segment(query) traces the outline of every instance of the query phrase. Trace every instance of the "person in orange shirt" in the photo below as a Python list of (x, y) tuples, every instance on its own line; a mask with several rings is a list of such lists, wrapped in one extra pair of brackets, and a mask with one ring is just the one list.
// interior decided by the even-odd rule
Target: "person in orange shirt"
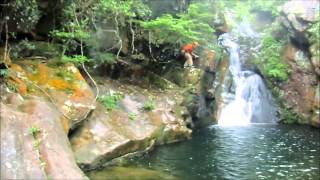
[(184, 67), (188, 67), (188, 66), (192, 67), (193, 65), (193, 55), (195, 58), (199, 58), (198, 57), (197, 55), (193, 53), (194, 48), (196, 48), (200, 45), (199, 44), (198, 42), (194, 42), (190, 44), (187, 44), (181, 48), (181, 53), (185, 58), (186, 62), (185, 60)]

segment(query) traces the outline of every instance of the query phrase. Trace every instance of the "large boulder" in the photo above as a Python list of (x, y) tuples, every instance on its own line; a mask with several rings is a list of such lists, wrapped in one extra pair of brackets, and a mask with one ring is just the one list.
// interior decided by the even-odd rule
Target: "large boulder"
[(1, 96), (1, 159), (4, 163), (1, 163), (1, 179), (44, 179), (48, 178), (59, 179), (87, 179), (77, 165), (74, 158), (67, 136), (70, 130), (78, 126), (90, 111), (94, 108), (93, 103), (94, 98), (93, 93), (77, 68), (71, 64), (62, 65), (55, 61), (42, 61), (31, 59), (29, 60), (23, 60), (10, 64), (6, 88), (2, 83)]
[[(101, 105), (97, 106), (90, 119), (83, 124), (75, 133), (73, 133), (70, 140), (75, 154), (77, 163), (85, 170), (95, 168), (102, 165), (110, 160), (127, 154), (145, 150), (156, 144), (170, 143), (190, 138), (191, 134), (191, 130), (187, 129), (184, 121), (181, 115), (182, 114), (177, 107), (181, 101), (182, 97), (173, 92), (169, 93), (164, 93), (158, 90), (154, 91), (142, 89), (137, 86), (127, 84), (123, 85), (111, 80), (102, 80), (100, 88), (102, 92), (110, 91), (110, 89), (115, 92), (121, 92), (126, 95), (119, 103), (119, 108), (108, 111)], [(150, 111), (143, 111), (142, 108), (148, 99), (152, 96), (156, 108)]]
[(1, 179), (45, 179), (49, 178), (54, 179), (87, 179), (80, 169), (78, 167), (75, 161), (68, 139), (60, 122), (60, 113), (49, 103), (45, 99), (34, 97), (24, 98), (18, 94), (9, 94), (4, 97), (1, 103)]
[(306, 0), (308, 1), (302, 0), (291, 0), (283, 5), (282, 10), (283, 14), (285, 15), (287, 20), (290, 24), (284, 23), (284, 25), (291, 26), (287, 28), (292, 28), (297, 31), (299, 32), (303, 32), (308, 28), (310, 23), (316, 21), (318, 16), (319, 11), (320, 3), (318, 0)]
[(53, 61), (48, 61), (48, 63), (35, 60), (24, 60), (10, 65), (9, 74), (9, 84), (17, 89), (20, 94), (24, 96), (34, 95), (35, 96), (45, 97), (48, 101), (54, 105), (57, 110), (61, 113), (60, 119), (66, 133), (71, 129), (75, 128), (86, 116), (94, 107), (92, 103), (94, 99), (93, 92), (84, 79), (77, 68), (72, 64), (58, 65)]
[(306, 1), (300, 0), (292, 0), (285, 3), (282, 8), (282, 16), (278, 17), (282, 25), (288, 29), (289, 33), (290, 36), (292, 40), (299, 48), (303, 48), (309, 46), (311, 43), (308, 37), (307, 32), (308, 28), (314, 23), (318, 20), (319, 16), (320, 2), (317, 0), (310, 0)]

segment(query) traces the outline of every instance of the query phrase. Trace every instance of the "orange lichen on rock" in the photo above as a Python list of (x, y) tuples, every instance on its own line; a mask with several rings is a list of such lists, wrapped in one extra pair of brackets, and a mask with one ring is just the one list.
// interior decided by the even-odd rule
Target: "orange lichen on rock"
[(79, 98), (84, 97), (88, 95), (89, 94), (79, 88), (75, 88), (72, 96), (71, 99), (75, 100)]
[(48, 80), (48, 70), (45, 64), (38, 64), (38, 83), (41, 85), (46, 84)]
[(79, 80), (84, 80), (84, 79), (79, 71), (78, 70), (75, 74), (76, 79)]
[(26, 95), (27, 93), (27, 87), (25, 83), (20, 79), (16, 77), (10, 77), (9, 83), (14, 84), (17, 88), (18, 93), (20, 93), (22, 95)]
[(24, 73), (25, 72), (21, 66), (17, 64), (12, 63), (10, 66), (10, 69), (17, 72)]
[(48, 84), (53, 87), (59, 90), (63, 90), (72, 89), (74, 88), (67, 82), (63, 80), (59, 79), (51, 79), (53, 80), (49, 80)]
[(68, 134), (68, 132), (70, 128), (70, 123), (68, 119), (64, 117), (62, 117), (61, 116), (60, 121), (63, 127), (65, 133)]

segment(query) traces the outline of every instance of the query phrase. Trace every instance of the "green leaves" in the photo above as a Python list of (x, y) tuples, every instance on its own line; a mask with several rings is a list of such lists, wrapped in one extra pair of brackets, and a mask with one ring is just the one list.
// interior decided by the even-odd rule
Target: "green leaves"
[(89, 33), (85, 31), (80, 29), (76, 29), (75, 31), (68, 32), (64, 31), (60, 31), (56, 30), (50, 32), (51, 36), (57, 39), (61, 40), (65, 42), (68, 40), (76, 39), (80, 39), (84, 40), (90, 38), (90, 34)]
[(147, 30), (151, 31), (153, 36), (151, 42), (157, 45), (168, 43), (180, 46), (184, 44), (195, 40), (204, 43), (209, 41), (213, 38), (213, 34), (214, 30), (210, 25), (214, 18), (214, 14), (213, 7), (208, 3), (195, 3), (190, 5), (189, 9), (187, 14), (179, 14), (178, 17), (174, 17), (170, 14), (166, 14), (153, 20), (145, 22), (143, 21), (140, 22), (141, 26)]
[(263, 38), (262, 43), (262, 48), (260, 53), (258, 57), (257, 58), (257, 63), (262, 71), (263, 74), (268, 78), (270, 78), (279, 81), (285, 81), (288, 79), (290, 72), (289, 66), (282, 60), (281, 55), (280, 57), (282, 47), (282, 43), (276, 40), (270, 35), (267, 35)]
[(28, 129), (29, 134), (32, 135), (35, 139), (36, 137), (40, 132), (41, 131), (40, 128), (37, 127), (33, 125), (33, 126)]
[(9, 73), (8, 69), (0, 69), (0, 77), (3, 77), (5, 79), (9, 77)]
[(313, 24), (312, 25), (308, 30), (308, 31), (311, 41), (316, 42), (318, 41), (319, 43), (320, 39), (320, 17), (318, 17), (317, 21)]
[(72, 55), (74, 56), (69, 57), (71, 56), (63, 56), (62, 58), (62, 62), (65, 63), (73, 63), (78, 64), (83, 63), (89, 61), (89, 60), (86, 56), (78, 55)]
[(142, 108), (144, 111), (150, 111), (154, 110), (156, 105), (155, 106), (155, 102), (151, 99), (149, 99), (149, 100), (145, 102)]
[(107, 110), (110, 111), (118, 107), (118, 102), (125, 97), (124, 96), (121, 92), (118, 92), (110, 91), (108, 94), (99, 96), (98, 99), (98, 101), (102, 103)]
[(132, 121), (136, 120), (137, 116), (137, 114), (131, 112), (131, 113), (128, 114), (128, 118)]
[(4, 16), (2, 13), (1, 15), (2, 17), (9, 16), (8, 20), (15, 24), (17, 29), (27, 32), (33, 28), (41, 17), (41, 14), (39, 10), (37, 1), (35, 0), (16, 0), (14, 1), (4, 1), (8, 3), (6, 4), (5, 2), (2, 9), (4, 12)]
[(104, 11), (111, 12), (111, 13), (120, 15), (125, 16), (130, 18), (139, 16), (140, 17), (146, 17), (151, 15), (151, 12), (147, 5), (143, 4), (142, 1), (138, 0), (116, 0), (118, 1), (112, 0), (100, 0), (101, 9)]

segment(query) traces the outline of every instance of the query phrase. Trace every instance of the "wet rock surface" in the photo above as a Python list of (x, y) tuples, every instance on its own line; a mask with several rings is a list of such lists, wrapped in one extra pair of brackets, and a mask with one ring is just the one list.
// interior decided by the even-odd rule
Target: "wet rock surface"
[(93, 179), (99, 179), (104, 176), (106, 180), (123, 179), (123, 180), (136, 179), (145, 179), (156, 180), (160, 179), (171, 180), (176, 180), (180, 179), (171, 175), (167, 174), (163, 172), (159, 172), (155, 170), (151, 170), (146, 168), (130, 167), (111, 167), (106, 171), (97, 172), (93, 171), (88, 173), (88, 176)]

